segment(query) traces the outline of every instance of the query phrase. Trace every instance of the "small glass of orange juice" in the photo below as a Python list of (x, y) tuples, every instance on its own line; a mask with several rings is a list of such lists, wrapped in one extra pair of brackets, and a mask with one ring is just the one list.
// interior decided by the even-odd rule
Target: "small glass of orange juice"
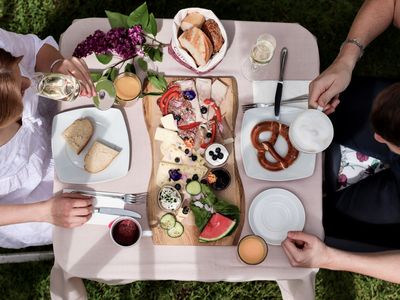
[(247, 235), (241, 239), (237, 247), (238, 255), (241, 261), (247, 264), (251, 265), (255, 265), (259, 264), (264, 261), (267, 256), (268, 252), (268, 247), (264, 239), (257, 235)]
[(139, 78), (136, 74), (129, 72), (125, 72), (120, 74), (116, 77), (114, 81), (114, 85), (116, 92), (116, 99), (120, 105), (125, 106), (130, 103), (134, 100), (138, 98), (142, 90), (142, 84)]

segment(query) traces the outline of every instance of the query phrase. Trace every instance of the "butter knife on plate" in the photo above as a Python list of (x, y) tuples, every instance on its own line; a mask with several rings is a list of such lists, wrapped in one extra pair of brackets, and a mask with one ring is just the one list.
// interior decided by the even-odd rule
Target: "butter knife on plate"
[(280, 64), (279, 81), (278, 81), (275, 95), (274, 110), (275, 120), (279, 120), (280, 109), (282, 96), (283, 82), (284, 72), (288, 53), (288, 49), (284, 46), (281, 51), (280, 58)]
[(129, 216), (134, 218), (141, 219), (142, 217), (140, 214), (134, 211), (129, 210), (120, 208), (106, 207), (96, 207), (92, 210), (95, 212), (103, 214), (115, 215), (124, 216)]

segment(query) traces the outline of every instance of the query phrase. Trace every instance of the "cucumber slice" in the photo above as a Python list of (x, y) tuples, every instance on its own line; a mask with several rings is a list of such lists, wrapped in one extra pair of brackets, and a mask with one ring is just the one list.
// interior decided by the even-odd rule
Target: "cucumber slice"
[(163, 215), (160, 220), (160, 225), (162, 229), (168, 230), (174, 227), (177, 221), (176, 220), (175, 216), (169, 213), (168, 213), (164, 215)]
[(172, 237), (173, 238), (177, 238), (181, 236), (184, 232), (184, 228), (182, 224), (178, 221), (176, 221), (175, 226), (168, 230), (167, 232), (168, 236)]
[(189, 194), (193, 196), (197, 195), (201, 193), (201, 185), (198, 181), (192, 180), (186, 186), (186, 190)]

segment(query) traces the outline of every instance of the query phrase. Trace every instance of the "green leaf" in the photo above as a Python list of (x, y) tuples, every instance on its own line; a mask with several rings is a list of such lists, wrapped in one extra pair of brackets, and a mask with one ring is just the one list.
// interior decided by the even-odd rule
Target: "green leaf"
[(96, 57), (100, 63), (104, 64), (108, 64), (112, 59), (112, 54), (108, 53), (109, 54), (96, 54)]
[(148, 24), (144, 30), (147, 33), (149, 33), (153, 35), (154, 36), (156, 36), (157, 32), (157, 25), (156, 20), (153, 13), (152, 12), (149, 16)]
[(154, 51), (154, 56), (153, 61), (157, 61), (162, 62), (162, 54), (163, 54), (160, 48), (155, 48)]
[(109, 75), (109, 79), (112, 81), (114, 81), (118, 74), (119, 73), (117, 68), (112, 68)]
[(165, 78), (162, 74), (158, 74), (158, 76), (157, 76), (161, 84), (163, 92), (164, 91), (168, 90), (167, 89), (168, 84)]
[(98, 72), (90, 72), (90, 75), (92, 82), (96, 82), (100, 80), (99, 79), (102, 77), (102, 73)]
[(147, 63), (143, 58), (139, 58), (137, 61), (137, 62), (139, 66), (143, 71), (147, 72), (148, 68), (148, 64)]
[(99, 108), (100, 102), (98, 96), (93, 96), (95, 97), (92, 97), (93, 102), (97, 108), (98, 106)]
[(153, 86), (157, 89), (163, 91), (164, 91), (164, 88), (162, 82), (160, 82), (160, 81), (156, 74), (148, 74), (148, 79)]
[(136, 71), (134, 65), (130, 63), (126, 64), (124, 71), (127, 72), (136, 73)]
[(127, 22), (128, 16), (115, 12), (108, 11), (106, 10), (105, 12), (107, 16), (109, 22), (112, 28), (120, 28), (118, 27), (128, 28), (128, 26)]
[(149, 15), (147, 5), (147, 3), (145, 2), (137, 8), (128, 16), (127, 23), (129, 27), (131, 27), (138, 24), (142, 26), (142, 28), (147, 28), (148, 23), (149, 19)]

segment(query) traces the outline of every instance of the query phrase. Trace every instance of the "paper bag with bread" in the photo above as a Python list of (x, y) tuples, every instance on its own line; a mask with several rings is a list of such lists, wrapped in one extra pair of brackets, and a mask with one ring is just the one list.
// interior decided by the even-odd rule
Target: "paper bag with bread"
[(227, 49), (227, 36), (224, 28), (221, 22), (211, 10), (199, 8), (187, 8), (179, 11), (175, 17), (173, 24), (173, 34), (171, 44), (171, 48), (176, 59), (197, 73), (204, 73), (215, 67), (223, 58)]

